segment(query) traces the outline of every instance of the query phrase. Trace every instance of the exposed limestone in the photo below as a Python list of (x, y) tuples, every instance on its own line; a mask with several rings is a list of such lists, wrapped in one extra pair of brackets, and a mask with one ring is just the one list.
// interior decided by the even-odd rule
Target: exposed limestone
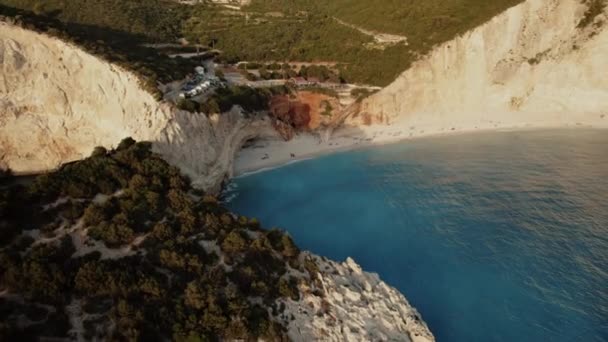
[(462, 131), (486, 128), (543, 127), (574, 125), (587, 125), (608, 127), (608, 120), (602, 120), (600, 116), (608, 111), (608, 79), (604, 73), (608, 68), (608, 20), (605, 13), (595, 18), (594, 23), (582, 29), (577, 27), (586, 12), (586, 6), (579, 0), (529, 0), (496, 17), (484, 25), (436, 48), (426, 57), (416, 63), (393, 83), (363, 103), (363, 114), (351, 122), (361, 124), (364, 118), (375, 123), (385, 123), (425, 129), (425, 133), (439, 133), (444, 130)]
[(10, 167), (15, 173), (32, 173), (54, 169), (63, 163), (89, 156), (95, 146), (111, 147), (123, 138), (130, 136), (137, 140), (153, 141), (155, 150), (159, 152), (171, 163), (178, 166), (193, 179), (195, 186), (214, 191), (226, 176), (230, 176), (234, 154), (246, 140), (259, 135), (273, 134), (269, 121), (258, 118), (246, 118), (238, 109), (214, 118), (176, 110), (166, 104), (158, 102), (140, 87), (137, 78), (129, 72), (110, 64), (58, 39), (2, 23), (0, 27), (0, 60), (2, 71), (0, 75), (0, 167)]
[(319, 277), (322, 289), (322, 297), (310, 292), (302, 296), (299, 301), (281, 300), (286, 308), (281, 317), (288, 329), (289, 337), (294, 341), (311, 341), (315, 340), (332, 341), (399, 341), (428, 342), (436, 341), (419, 314), (398, 291), (381, 281), (377, 274), (364, 272), (350, 257), (344, 263), (338, 263), (314, 256), (321, 273)]

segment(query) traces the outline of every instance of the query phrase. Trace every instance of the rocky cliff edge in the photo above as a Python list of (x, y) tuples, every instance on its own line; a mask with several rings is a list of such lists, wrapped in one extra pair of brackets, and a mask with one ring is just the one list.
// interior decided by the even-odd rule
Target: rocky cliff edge
[(568, 0), (529, 0), (510, 9), (483, 25), (455, 39), (435, 48), (430, 54), (417, 62), (390, 85), (363, 103), (362, 115), (350, 121), (356, 124), (361, 124), (361, 118), (374, 123), (401, 125), (407, 130), (414, 127), (414, 136), (422, 130), (428, 133), (496, 128), (550, 127), (579, 126), (608, 127), (608, 30), (607, 7), (600, 14), (587, 7), (594, 1)]
[(0, 147), (0, 167), (9, 168), (16, 173), (34, 173), (54, 169), (63, 163), (89, 156), (95, 146), (110, 147), (129, 135), (137, 140), (151, 141), (155, 150), (163, 155), (166, 160), (177, 166), (192, 179), (195, 186), (208, 190), (216, 190), (224, 179), (231, 176), (233, 156), (245, 141), (254, 137), (273, 133), (269, 121), (263, 118), (247, 117), (237, 108), (228, 113), (209, 117), (178, 110), (158, 101), (140, 87), (136, 76), (58, 39), (30, 31), (5, 23), (0, 23)]

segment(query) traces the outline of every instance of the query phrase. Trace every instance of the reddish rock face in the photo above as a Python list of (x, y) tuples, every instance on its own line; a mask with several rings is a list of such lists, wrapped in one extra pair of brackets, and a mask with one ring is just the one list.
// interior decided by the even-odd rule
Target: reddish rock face
[(309, 125), (311, 119), (310, 114), (310, 107), (308, 104), (304, 104), (299, 102), (293, 102), (290, 110), (290, 116), (291, 122), (296, 129), (304, 129), (308, 128), (308, 123)]
[(271, 98), (270, 103), (270, 111), (273, 116), (278, 119), (285, 120), (289, 119), (290, 103), (288, 96), (282, 95), (278, 95), (280, 96), (275, 96)]
[(273, 117), (290, 126), (296, 129), (307, 129), (311, 119), (310, 113), (311, 109), (309, 105), (295, 100), (291, 100), (286, 96), (282, 95), (273, 97), (270, 102), (270, 111)]

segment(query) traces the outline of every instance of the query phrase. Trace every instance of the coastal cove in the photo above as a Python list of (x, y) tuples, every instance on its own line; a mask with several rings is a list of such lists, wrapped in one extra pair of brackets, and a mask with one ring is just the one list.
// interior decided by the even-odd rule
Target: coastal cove
[(580, 124), (562, 122), (548, 118), (553, 124), (542, 124), (511, 118), (512, 122), (497, 123), (490, 121), (484, 123), (476, 122), (460, 125), (458, 129), (430, 122), (422, 125), (412, 126), (404, 122), (397, 122), (391, 125), (378, 125), (351, 127), (343, 127), (334, 131), (325, 140), (319, 136), (306, 133), (295, 136), (290, 142), (275, 138), (267, 138), (253, 139), (235, 154), (233, 174), (237, 177), (268, 170), (296, 162), (335, 153), (375, 147), (390, 144), (406, 143), (414, 140), (474, 134), (484, 134), (512, 132), (532, 132), (542, 130), (604, 130), (608, 132), (608, 117), (602, 115), (584, 125)]
[(298, 245), (317, 254), (337, 260), (353, 257), (366, 270), (379, 273), (380, 277), (403, 293), (420, 312), (439, 341), (540, 341), (602, 341), (608, 339), (608, 295), (604, 289), (608, 279), (608, 241), (603, 237), (608, 231), (608, 208), (604, 197), (608, 190), (608, 131), (592, 129), (492, 132), (421, 138), (394, 144), (361, 149), (325, 156), (235, 178), (225, 194), (230, 209), (259, 219), (267, 225), (281, 227), (291, 234)]
[(601, 70), (608, 70), (608, 0), (373, 0), (95, 0), (0, 0), (0, 341), (228, 341), (571, 342), (608, 342), (608, 78)]

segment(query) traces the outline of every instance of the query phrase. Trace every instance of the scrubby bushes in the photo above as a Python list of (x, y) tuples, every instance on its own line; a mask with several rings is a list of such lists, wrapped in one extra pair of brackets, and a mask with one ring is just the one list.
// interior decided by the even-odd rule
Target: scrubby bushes
[(322, 65), (312, 65), (308, 66), (302, 66), (299, 72), (299, 75), (307, 79), (311, 78), (315, 78), (323, 82), (327, 82), (340, 83), (343, 81), (339, 75), (326, 66)]
[(351, 96), (357, 99), (357, 101), (361, 101), (366, 98), (377, 92), (377, 91), (370, 90), (366, 88), (356, 88), (352, 90), (351, 91)]
[(257, 89), (241, 86), (236, 87), (220, 88), (212, 98), (218, 105), (221, 111), (224, 112), (230, 110), (234, 104), (242, 107), (247, 111), (259, 111), (268, 109), (270, 97), (274, 94), (285, 92), (285, 90), (277, 88), (275, 89), (270, 88), (268, 89)]
[[(140, 42), (172, 42), (183, 36), (192, 42), (202, 44), (221, 51), (221, 59), (225, 61), (302, 61), (306, 62), (327, 61), (339, 63), (336, 73), (327, 74), (322, 70), (313, 70), (310, 76), (336, 81), (340, 78), (350, 83), (363, 83), (383, 86), (389, 84), (415, 60), (435, 46), (483, 23), (521, 0), (430, 0), (419, 2), (339, 0), (328, 2), (324, 0), (299, 1), (273, 0), (257, 0), (245, 9), (248, 15), (238, 15), (204, 2), (193, 6), (181, 5), (174, 1), (118, 0), (49, 0), (40, 6), (36, 0), (0, 0), (0, 4), (30, 11), (22, 14), (27, 23), (45, 31), (63, 32), (90, 51), (136, 71), (142, 78), (142, 84), (151, 91), (155, 91), (157, 81), (179, 78), (193, 69), (189, 59), (171, 59), (160, 56), (155, 51), (138, 48)], [(390, 44), (378, 47), (373, 37), (338, 22), (335, 17), (368, 30), (407, 36), (407, 43)], [(264, 68), (263, 76), (269, 78), (286, 75), (287, 69), (279, 70), (276, 63), (246, 63), (239, 66), (245, 70)], [(592, 3), (588, 18), (599, 9), (600, 0), (588, 0)], [(279, 18), (264, 16), (269, 11), (281, 11), (284, 15)]]
[[(26, 305), (4, 310), (5, 304), (0, 301), (0, 333), (14, 341), (26, 338), (65, 337), (70, 324), (63, 313), (66, 306), (79, 304), (86, 313), (96, 313), (98, 318), (83, 321), (86, 336), (114, 340), (198, 339), (202, 340), (241, 339), (281, 340), (285, 338), (283, 328), (271, 319), (268, 308), (280, 298), (299, 299), (298, 283), (309, 281), (315, 274), (314, 262), (304, 259), (290, 237), (278, 230), (263, 231), (256, 220), (236, 216), (222, 208), (214, 197), (191, 191), (189, 181), (150, 150), (150, 144), (125, 139), (112, 152), (98, 147), (89, 158), (63, 166), (59, 170), (39, 177), (23, 191), (12, 193), (0, 192), (11, 203), (0, 201), (0, 225), (20, 227), (3, 238), (0, 251), (0, 287), (24, 297)], [(52, 306), (56, 312), (45, 312), (49, 319), (28, 327), (17, 326), (18, 317), (32, 302)], [(41, 231), (46, 240), (34, 240), (27, 232), (44, 224), (54, 228)], [(305, 273), (308, 277), (295, 278), (286, 271), (290, 267)], [(29, 217), (6, 214), (15, 207), (28, 213)], [(82, 256), (77, 250), (86, 247), (94, 250)], [(257, 297), (262, 305), (248, 299)], [(113, 333), (107, 329), (115, 323)], [(90, 239), (81, 241), (83, 235)]]
[(233, 106), (237, 105), (241, 107), (247, 112), (252, 112), (268, 110), (271, 97), (275, 95), (281, 95), (290, 92), (286, 87), (254, 88), (243, 86), (232, 86), (230, 87), (217, 89), (216, 93), (209, 97), (205, 102), (198, 104), (192, 101), (193, 110), (187, 109), (191, 111), (209, 114), (225, 112), (231, 110)]
[(214, 94), (201, 103), (187, 99), (183, 99), (178, 102), (178, 108), (194, 113), (204, 113), (208, 115), (216, 113), (223, 113), (231, 110), (234, 105), (239, 106), (247, 112), (252, 112), (268, 110), (271, 97), (275, 95), (287, 94), (290, 90), (285, 87), (255, 88), (244, 86), (231, 86), (224, 88), (218, 88)]

